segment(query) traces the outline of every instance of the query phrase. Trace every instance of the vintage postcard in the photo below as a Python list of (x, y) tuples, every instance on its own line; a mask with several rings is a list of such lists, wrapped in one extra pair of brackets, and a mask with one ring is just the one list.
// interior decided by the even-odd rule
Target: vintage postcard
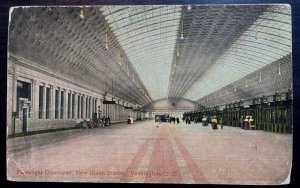
[(185, 4), (179, 5), (36, 6), (26, 7), (11, 7), (10, 12), (7, 68), (7, 179), (11, 181), (54, 182), (135, 183), (266, 185), (289, 184), (292, 164), (292, 134), (293, 130), (292, 111), (293, 92), (292, 65), (291, 6), (283, 4), (212, 5)]

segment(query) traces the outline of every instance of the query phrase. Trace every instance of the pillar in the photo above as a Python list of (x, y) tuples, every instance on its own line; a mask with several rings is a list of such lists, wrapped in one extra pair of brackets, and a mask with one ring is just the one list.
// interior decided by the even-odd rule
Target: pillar
[(59, 87), (58, 89), (58, 119), (62, 118), (61, 117), (60, 114), (61, 116), (60, 112), (61, 114), (61, 91)]
[(69, 114), (68, 109), (68, 92), (70, 92), (66, 89), (64, 89), (64, 102), (63, 107), (64, 105), (63, 109), (64, 107), (63, 112), (64, 113), (63, 116), (64, 118), (62, 119), (68, 119), (68, 112)]
[(83, 111), (82, 110), (83, 115), (82, 117), (83, 117), (84, 120), (86, 118), (85, 114), (86, 116), (86, 97), (87, 96), (83, 95), (83, 107), (82, 105)]
[(55, 90), (54, 85), (50, 85), (50, 119), (55, 119)]
[(78, 93), (76, 92), (74, 92), (74, 119), (78, 119), (78, 115), (77, 117), (78, 111), (78, 104), (79, 106), (78, 99)]
[(35, 80), (33, 80), (32, 85), (33, 83), (32, 96), (32, 110), (33, 114), (32, 118), (37, 119), (38, 119), (39, 113), (39, 82)]
[(89, 113), (90, 118), (92, 118), (93, 110), (94, 112), (93, 105), (94, 107), (93, 102), (93, 100), (95, 99), (91, 98), (89, 100), (90, 109), (89, 107), (90, 111), (89, 109), (90, 112)]

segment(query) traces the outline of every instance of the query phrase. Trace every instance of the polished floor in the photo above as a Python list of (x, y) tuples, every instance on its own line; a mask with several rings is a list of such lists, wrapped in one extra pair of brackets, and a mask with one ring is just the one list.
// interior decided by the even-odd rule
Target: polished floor
[(92, 129), (72, 130), (8, 139), (7, 146), (7, 156), (8, 178), (17, 181), (34, 181), (111, 182), (158, 183), (211, 184), (280, 184), (288, 182), (292, 159), (292, 134), (279, 134), (263, 131), (245, 130), (235, 127), (224, 127), (224, 129), (212, 130), (210, 126), (204, 127), (200, 124), (184, 124), (156, 123), (152, 121), (143, 121), (132, 124), (118, 124), (103, 128)]

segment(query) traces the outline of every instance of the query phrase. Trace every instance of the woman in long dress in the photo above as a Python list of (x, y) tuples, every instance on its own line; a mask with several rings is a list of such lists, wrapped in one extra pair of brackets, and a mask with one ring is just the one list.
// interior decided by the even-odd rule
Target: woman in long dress
[(218, 129), (217, 125), (217, 121), (216, 116), (214, 116), (211, 122), (212, 122), (212, 129)]

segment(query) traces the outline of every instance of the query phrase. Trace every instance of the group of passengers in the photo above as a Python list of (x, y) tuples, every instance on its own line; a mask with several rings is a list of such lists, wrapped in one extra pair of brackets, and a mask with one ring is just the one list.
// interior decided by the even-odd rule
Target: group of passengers
[(201, 122), (202, 122), (203, 127), (204, 126), (208, 126), (209, 123), (211, 123), (212, 129), (218, 129), (218, 124), (222, 127), (220, 128), (223, 129), (222, 117), (220, 117), (219, 122), (218, 121), (216, 117), (217, 116), (211, 116), (209, 117), (205, 115), (202, 118), (202, 120), (199, 116), (198, 118), (194, 117), (187, 116), (182, 119), (185, 120), (186, 124), (191, 124), (191, 121), (194, 121), (194, 123)]
[(222, 130), (223, 128), (223, 126), (222, 117), (219, 118), (219, 123), (218, 121), (216, 117), (217, 116), (212, 116), (211, 119), (211, 123), (212, 129), (218, 129), (218, 123), (220, 126)]
[(180, 122), (178, 116), (177, 118), (173, 117), (171, 117), (170, 116), (169, 121), (171, 124), (173, 121), (174, 125), (176, 121), (178, 125)]
[(94, 119), (95, 120), (91, 119), (89, 121), (85, 120), (79, 124), (80, 128), (95, 128), (109, 126), (111, 122), (110, 119), (110, 117), (103, 116), (102, 118)]
[(241, 116), (240, 121), (240, 123), (241, 129), (249, 130), (254, 123), (253, 123), (254, 121), (252, 116), (248, 115), (244, 118), (245, 117)]

